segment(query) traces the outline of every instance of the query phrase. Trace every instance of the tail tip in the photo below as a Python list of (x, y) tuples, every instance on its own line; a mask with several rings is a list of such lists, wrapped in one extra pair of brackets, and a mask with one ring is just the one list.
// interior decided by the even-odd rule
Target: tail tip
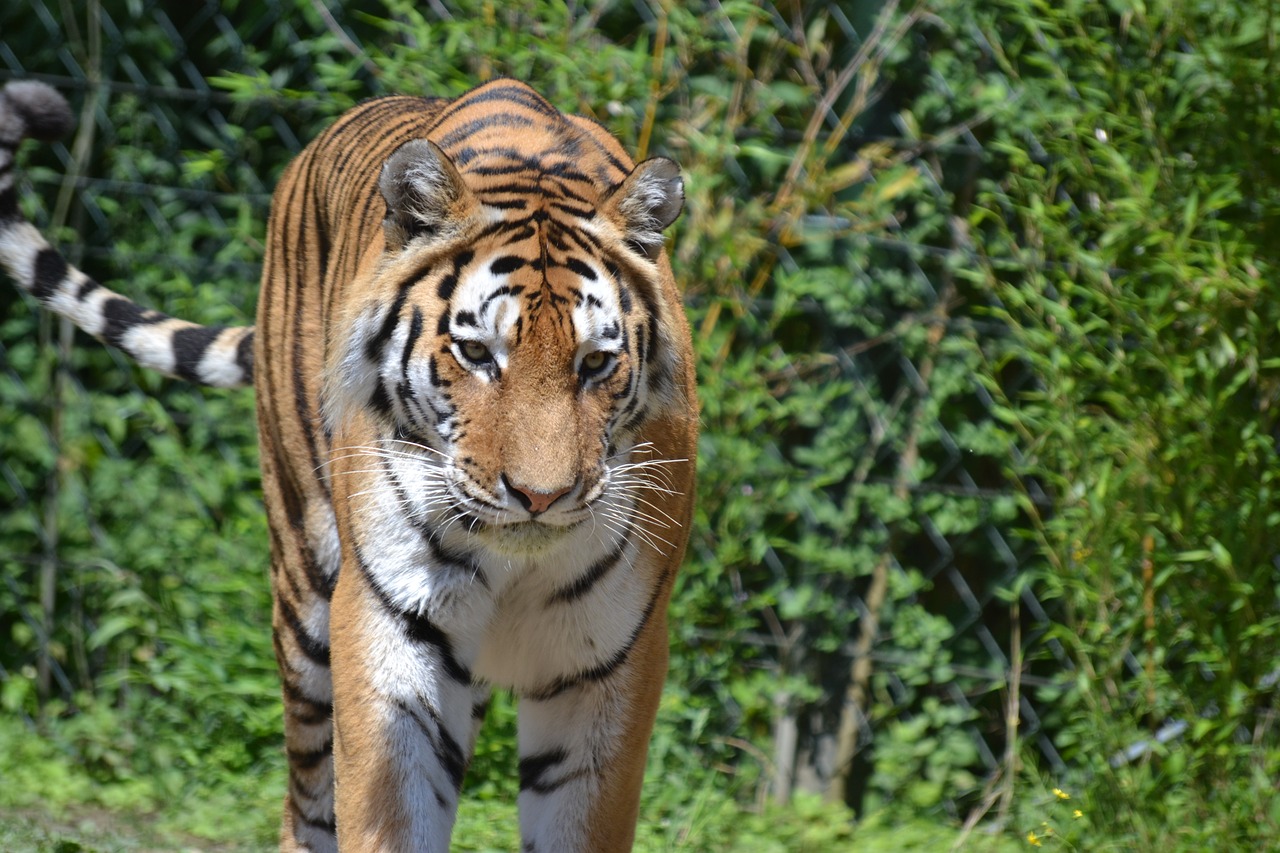
[(28, 80), (8, 82), (0, 91), (0, 127), (4, 124), (6, 119), (16, 119), (20, 126), (20, 135), (42, 141), (49, 142), (65, 136), (73, 126), (73, 116), (68, 102), (58, 91), (43, 82)]

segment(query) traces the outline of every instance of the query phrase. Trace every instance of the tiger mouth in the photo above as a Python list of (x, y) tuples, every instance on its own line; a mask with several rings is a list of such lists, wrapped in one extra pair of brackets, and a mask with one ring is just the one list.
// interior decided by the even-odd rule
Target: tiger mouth
[(534, 554), (547, 550), (564, 540), (567, 535), (579, 527), (579, 523), (562, 526), (552, 525), (536, 520), (525, 520), (506, 524), (478, 521), (471, 530), (480, 540), (493, 549), (514, 554)]

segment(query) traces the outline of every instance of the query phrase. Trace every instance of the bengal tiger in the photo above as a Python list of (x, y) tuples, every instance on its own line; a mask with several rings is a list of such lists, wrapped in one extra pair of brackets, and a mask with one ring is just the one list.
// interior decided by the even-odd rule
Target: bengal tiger
[(280, 846), (287, 851), (446, 851), (466, 770), (492, 686), (508, 689), (518, 698), (519, 820), (523, 851), (621, 851), (633, 844), (644, 764), (668, 662), (667, 605), (689, 535), (698, 413), (690, 335), (662, 235), (683, 209), (683, 183), (677, 164), (660, 156), (635, 164), (612, 134), (590, 119), (560, 112), (525, 83), (499, 78), (454, 99), (395, 96), (370, 100), (346, 112), (290, 163), (273, 196), (255, 327), (204, 327), (143, 308), (71, 267), (19, 212), (15, 152), (24, 136), (51, 141), (72, 125), (66, 100), (41, 82), (10, 82), (0, 94), (0, 260), (16, 283), (46, 307), (149, 367), (197, 384), (255, 387), (265, 503), (269, 524), (274, 647), (281, 675), (288, 774)]

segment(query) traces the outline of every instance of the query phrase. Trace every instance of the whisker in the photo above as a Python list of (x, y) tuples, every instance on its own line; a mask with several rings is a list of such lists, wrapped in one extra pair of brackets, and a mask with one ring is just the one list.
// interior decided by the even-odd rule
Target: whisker
[[(655, 531), (639, 525), (630, 525), (632, 534), (646, 542), (652, 547), (665, 555), (666, 551), (659, 547), (657, 542), (661, 542), (669, 548), (674, 548), (674, 544), (659, 535)], [(617, 507), (601, 507), (606, 517), (620, 524), (627, 524), (636, 513), (629, 513)], [(650, 519), (654, 523), (661, 523), (656, 520)], [(620, 535), (626, 534), (620, 531)]]
[(618, 478), (610, 480), (610, 484), (624, 490), (647, 489), (662, 494), (672, 496), (678, 496), (684, 493), (675, 490), (667, 486), (658, 485), (648, 479), (638, 478)]
[(620, 463), (616, 468), (625, 468), (632, 467), (636, 468), (647, 467), (657, 467), (688, 463), (690, 461), (686, 458), (659, 458), (655, 459), (644, 459)]
[(638, 503), (644, 505), (660, 515), (663, 519), (664, 517), (670, 525), (678, 525), (677, 520), (661, 508), (650, 501), (637, 495), (632, 495), (633, 499)]
[(428, 445), (401, 439), (382, 439), (387, 443), (404, 445), (423, 451), (434, 454), (446, 459), (452, 458), (446, 453)]
[[(624, 515), (629, 515), (665, 527), (673, 524), (677, 524), (675, 519), (658, 507), (638, 496), (628, 493), (625, 497), (632, 502), (631, 508), (610, 507)], [(666, 517), (667, 521), (662, 521), (658, 516), (640, 509), (640, 503), (651, 508), (660, 515)]]

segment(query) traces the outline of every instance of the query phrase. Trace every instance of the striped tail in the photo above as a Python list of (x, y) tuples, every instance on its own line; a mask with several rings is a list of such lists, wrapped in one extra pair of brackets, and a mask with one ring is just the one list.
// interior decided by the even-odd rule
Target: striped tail
[(68, 263), (21, 214), (17, 200), (15, 152), (22, 140), (28, 137), (47, 142), (65, 135), (72, 125), (71, 111), (65, 99), (48, 85), (33, 81), (10, 82), (0, 90), (0, 264), (21, 288), (34, 295), (48, 309), (67, 318), (84, 331), (125, 352), (143, 366), (176, 377), (209, 386), (234, 387), (252, 384), (254, 328), (198, 325), (147, 309), (105, 287)]

